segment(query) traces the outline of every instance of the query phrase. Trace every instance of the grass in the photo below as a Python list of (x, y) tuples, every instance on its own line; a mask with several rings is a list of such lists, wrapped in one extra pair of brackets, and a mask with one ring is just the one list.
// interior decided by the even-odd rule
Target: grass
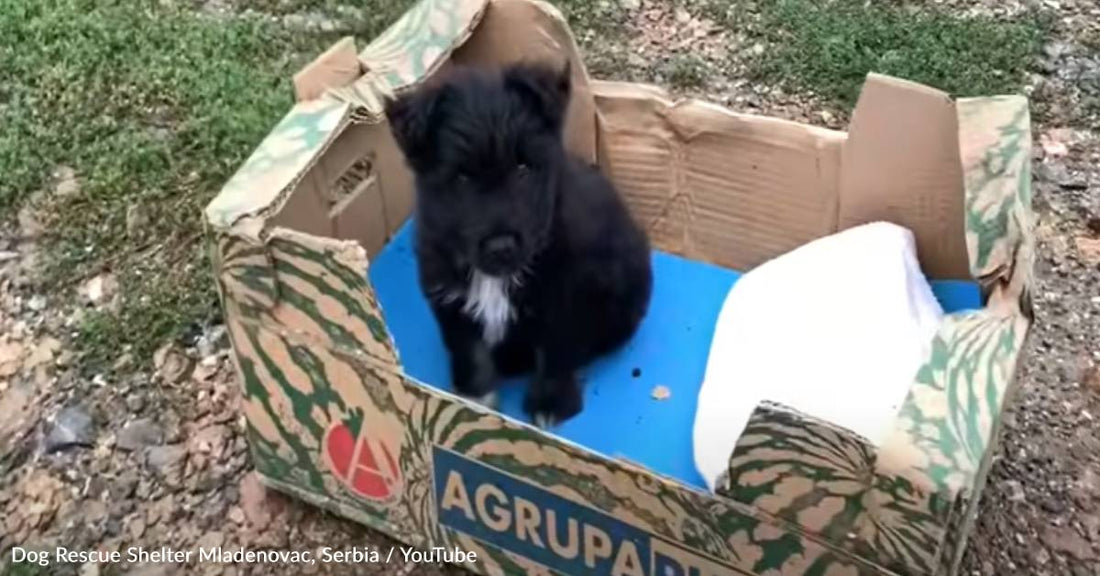
[(663, 70), (663, 75), (671, 86), (678, 89), (698, 88), (705, 83), (707, 71), (705, 61), (699, 56), (692, 54), (676, 54), (661, 66)]
[[(335, 35), (293, 33), (270, 19), (204, 15), (141, 0), (102, 2), (91, 0), (0, 1), (0, 117), (0, 214), (10, 222), (20, 207), (33, 205), (43, 226), (45, 255), (39, 291), (62, 294), (102, 271), (117, 275), (120, 297), (117, 308), (87, 314), (78, 335), (90, 369), (102, 369), (128, 348), (141, 361), (166, 339), (183, 335), (217, 317), (217, 301), (203, 244), (201, 210), (293, 101), (289, 78), (298, 67), (335, 40)], [(61, 198), (40, 192), (51, 189), (50, 175), (59, 166), (72, 167), (80, 181), (79, 193)], [(393, 0), (371, 20), (356, 23), (367, 38), (381, 29), (383, 15), (396, 15), (404, 6)]]
[(1034, 13), (1008, 23), (988, 16), (961, 17), (924, 3), (915, 6), (897, 2), (866, 2), (862, 0), (770, 0), (755, 2), (736, 0), (703, 0), (718, 20), (765, 40), (769, 47), (752, 62), (759, 81), (787, 84), (794, 89), (811, 91), (847, 108), (854, 104), (866, 73), (878, 72), (930, 85), (960, 97), (1017, 92), (1022, 87), (1028, 68), (1039, 54), (1046, 25), (1043, 17)]

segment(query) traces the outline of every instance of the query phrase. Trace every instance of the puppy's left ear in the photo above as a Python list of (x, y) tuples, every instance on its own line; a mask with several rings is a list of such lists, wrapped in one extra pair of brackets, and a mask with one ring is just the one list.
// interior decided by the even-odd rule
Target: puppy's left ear
[(408, 93), (385, 100), (385, 113), (392, 133), (399, 147), (409, 161), (415, 164), (425, 155), (430, 134), (431, 125), (438, 99), (437, 88), (423, 88), (419, 91)]
[(560, 130), (563, 125), (572, 90), (571, 63), (567, 60), (562, 68), (553, 65), (524, 63), (512, 65), (504, 73), (506, 86), (520, 93), (530, 101), (534, 108), (548, 123), (555, 130)]

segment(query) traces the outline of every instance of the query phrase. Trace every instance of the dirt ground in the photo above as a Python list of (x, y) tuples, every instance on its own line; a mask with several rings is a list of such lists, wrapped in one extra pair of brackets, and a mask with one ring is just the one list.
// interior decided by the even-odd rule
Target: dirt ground
[[(84, 280), (74, 300), (35, 290), (42, 223), (27, 209), (0, 233), (0, 510), (0, 551), (15, 546), (122, 549), (133, 544), (180, 549), (211, 546), (284, 549), (363, 548), (387, 550), (399, 544), (382, 535), (263, 489), (253, 475), (237, 406), (239, 390), (230, 365), (224, 328), (214, 323), (183, 344), (165, 342), (150, 370), (121, 350), (112, 369), (96, 375), (83, 372), (69, 343), (85, 315), (118, 305), (118, 284), (110, 272)], [(1029, 77), (1027, 91), (1033, 99), (1034, 185), (1040, 250), (1037, 265), (1036, 320), (1014, 405), (1010, 410), (960, 574), (979, 576), (1100, 576), (1100, 103), (1100, 0), (1043, 0), (1042, 7), (1054, 16), (1038, 69)], [(655, 81), (741, 109), (842, 129), (847, 112), (816, 97), (747, 81), (743, 59), (770, 49), (714, 24), (699, 11), (658, 0), (622, 1), (628, 32), (610, 43), (593, 34), (580, 38), (595, 76)], [(118, 574), (149, 576), (175, 574), (365, 574), (408, 575), (463, 574), (455, 568), (409, 564), (395, 560), (389, 564), (290, 566), (203, 565), (202, 570), (160, 563), (104, 566), (76, 563), (48, 568), (0, 566), (0, 574)], [(1009, 19), (1033, 3), (1020, 0), (940, 0), (934, 3), (962, 12), (990, 12)], [(53, 195), (73, 194), (82, 185), (78, 175), (60, 167), (50, 180)]]

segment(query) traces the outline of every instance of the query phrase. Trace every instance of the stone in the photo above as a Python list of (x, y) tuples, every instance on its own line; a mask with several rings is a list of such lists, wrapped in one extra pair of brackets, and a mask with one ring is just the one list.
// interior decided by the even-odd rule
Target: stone
[(53, 192), (55, 196), (63, 198), (74, 196), (80, 192), (80, 183), (74, 169), (68, 166), (60, 166), (53, 172), (54, 187)]
[(1026, 494), (1022, 485), (1019, 481), (1013, 480), (1005, 480), (1004, 485), (1005, 489), (1008, 494), (1009, 501), (1014, 502), (1026, 502)]
[(180, 382), (192, 371), (193, 361), (188, 357), (173, 343), (169, 343), (157, 350), (154, 355), (154, 365), (158, 373), (166, 383), (173, 384)]
[(85, 297), (94, 305), (98, 305), (108, 300), (113, 296), (117, 289), (117, 281), (112, 274), (102, 274), (90, 280), (84, 285), (83, 290)]
[(212, 356), (228, 345), (228, 334), (225, 325), (217, 325), (212, 327), (202, 336), (197, 341), (196, 346), (199, 356), (204, 358)]
[(1077, 251), (1081, 259), (1088, 264), (1093, 266), (1100, 265), (1100, 238), (1095, 238), (1083, 236), (1078, 236), (1075, 240)]
[(200, 537), (196, 543), (197, 548), (208, 550), (221, 546), (224, 541), (224, 533), (217, 531), (206, 532), (202, 537)]
[(1047, 527), (1044, 531), (1042, 538), (1043, 542), (1055, 552), (1062, 553), (1082, 562), (1096, 559), (1096, 554), (1091, 544), (1087, 541), (1071, 527), (1067, 526), (1059, 527)]
[(53, 452), (77, 446), (90, 447), (94, 444), (93, 425), (92, 418), (81, 407), (69, 407), (64, 409), (54, 418), (51, 429), (46, 438), (45, 448), (47, 452)]
[(116, 445), (120, 450), (133, 451), (146, 447), (160, 445), (164, 440), (164, 431), (149, 418), (140, 418), (126, 424), (117, 436)]
[(255, 472), (250, 472), (243, 477), (240, 483), (240, 506), (253, 529), (259, 531), (265, 530), (274, 518), (284, 510), (285, 504), (280, 495), (268, 491)]
[(0, 378), (8, 377), (17, 374), (21, 367), (21, 362), (26, 348), (22, 343), (15, 341), (0, 343)]
[(55, 356), (62, 348), (62, 343), (57, 339), (50, 337), (46, 337), (39, 341), (30, 354), (27, 355), (23, 363), (23, 368), (29, 371), (39, 366), (48, 364), (52, 362)]
[(147, 447), (145, 452), (147, 465), (170, 485), (178, 486), (183, 476), (186, 452), (184, 448), (177, 445)]

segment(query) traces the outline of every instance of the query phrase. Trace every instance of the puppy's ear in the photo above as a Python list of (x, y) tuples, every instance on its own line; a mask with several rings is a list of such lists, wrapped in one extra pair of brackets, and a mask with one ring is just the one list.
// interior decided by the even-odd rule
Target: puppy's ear
[(416, 91), (385, 100), (385, 113), (392, 133), (398, 145), (409, 161), (415, 163), (422, 159), (428, 148), (433, 117), (439, 101), (439, 90), (435, 88), (422, 88)]
[(512, 65), (504, 71), (505, 86), (518, 92), (528, 99), (535, 109), (548, 123), (555, 130), (561, 130), (571, 95), (572, 84), (571, 77), (571, 63), (567, 60), (564, 67), (560, 68), (546, 64), (521, 63)]

